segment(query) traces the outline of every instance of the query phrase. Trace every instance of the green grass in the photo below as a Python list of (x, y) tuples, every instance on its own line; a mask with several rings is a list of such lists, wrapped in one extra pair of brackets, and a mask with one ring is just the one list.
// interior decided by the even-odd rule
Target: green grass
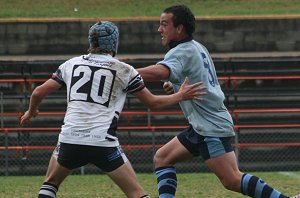
[[(164, 8), (178, 2), (174, 0), (150, 0), (83, 0), (31, 0), (0, 0), (0, 18), (29, 17), (109, 17), (125, 17), (148, 16), (159, 16)], [(275, 15), (300, 14), (300, 0), (218, 0), (183, 0), (179, 2), (188, 5), (192, 10), (196, 16), (212, 16), (235, 15)], [(75, 8), (79, 11), (74, 11)]]
[[(94, 17), (98, 18), (105, 17), (127, 17), (150, 16), (159, 17), (163, 9), (177, 2), (172, 0), (112, 0), (28, 0), (0, 0), (0, 18), (33, 17), (31, 18), (44, 17)], [(300, 0), (193, 0), (182, 0), (180, 2), (189, 6), (196, 16), (215, 16), (256, 15), (275, 15), (300, 14)], [(79, 176), (71, 175), (66, 180), (59, 189), (58, 197), (71, 198), (93, 197), (94, 198), (108, 198), (113, 197), (120, 198), (125, 196), (122, 193), (110, 179), (104, 175)], [(195, 173), (191, 174), (178, 174), (178, 186), (177, 197), (182, 198), (197, 198), (199, 197), (212, 198), (220, 197), (225, 198), (234, 198), (245, 197), (238, 194), (225, 190), (214, 175), (207, 173)], [(0, 197), (11, 198), (35, 198), (44, 178), (43, 176), (10, 176), (8, 177), (0, 177)], [(300, 179), (300, 172), (290, 173), (265, 172), (263, 173), (254, 173), (282, 192), (291, 195), (299, 193)], [(154, 174), (138, 174), (139, 179), (147, 192), (153, 197), (157, 197), (156, 184), (156, 179)], [(78, 11), (74, 11), (75, 7)]]
[[(88, 175), (84, 176), (72, 175), (67, 178), (60, 188), (57, 196), (61, 198), (113, 198), (111, 197), (120, 198), (125, 197), (116, 185), (105, 175)], [(214, 198), (218, 197), (227, 198), (241, 198), (245, 196), (225, 190), (215, 176), (210, 173), (190, 173), (188, 174), (178, 174), (178, 190), (176, 194), (178, 198), (199, 198), (203, 197), (208, 198)], [(7, 177), (0, 177), (0, 197), (11, 198), (36, 198), (44, 177), (40, 176), (9, 176)], [(300, 172), (255, 172), (254, 174), (264, 179), (267, 183), (290, 196), (299, 193), (300, 179)], [(152, 198), (157, 198), (156, 181), (154, 174), (138, 174), (139, 179), (146, 191), (150, 194)]]

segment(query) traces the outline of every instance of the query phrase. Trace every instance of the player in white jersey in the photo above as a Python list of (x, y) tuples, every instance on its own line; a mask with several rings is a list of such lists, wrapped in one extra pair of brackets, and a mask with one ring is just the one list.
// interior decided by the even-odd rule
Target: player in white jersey
[(189, 86), (187, 79), (178, 93), (171, 95), (157, 96), (152, 94), (145, 86), (143, 80), (137, 71), (131, 66), (114, 58), (117, 52), (119, 35), (118, 28), (112, 23), (108, 21), (95, 23), (89, 30), (89, 44), (90, 42), (89, 54), (73, 58), (61, 64), (51, 78), (41, 85), (35, 88), (31, 96), (29, 108), (21, 118), (20, 125), (23, 125), (29, 122), (31, 117), (36, 115), (39, 106), (45, 96), (63, 86), (67, 87), (67, 101), (68, 105), (61, 131), (59, 135), (58, 144), (50, 160), (48, 169), (45, 180), (39, 192), (38, 198), (55, 198), (60, 185), (67, 176), (76, 168), (92, 163), (105, 172), (121, 189), (129, 198), (149, 197), (139, 183), (132, 167), (121, 148), (116, 134), (117, 126), (117, 122), (123, 107), (128, 92), (135, 96), (148, 107), (157, 109), (177, 103), (183, 100), (197, 99), (205, 94), (204, 89), (199, 82)]
[(161, 44), (170, 48), (163, 60), (154, 65), (139, 69), (138, 70), (145, 81), (152, 81), (169, 80), (172, 84), (165, 83), (165, 88), (168, 92), (171, 89), (177, 92), (184, 81), (185, 76), (188, 76), (192, 83), (203, 82), (206, 87), (207, 95), (203, 96), (203, 100), (192, 100), (180, 102), (180, 106), (190, 126), (177, 136), (171, 140), (157, 151), (154, 158), (158, 185), (159, 198), (171, 198), (175, 197), (177, 183), (176, 170), (174, 166), (177, 162), (188, 160), (201, 155), (204, 160), (206, 165), (213, 171), (227, 189), (257, 198), (287, 198), (287, 197), (267, 184), (258, 177), (243, 173), (239, 169), (237, 165), (235, 154), (232, 148), (230, 140), (234, 135), (233, 121), (228, 111), (223, 103), (224, 99), (224, 95), (218, 82), (216, 73), (213, 62), (209, 53), (205, 47), (193, 39), (192, 35), (195, 30), (195, 17), (188, 7), (181, 5), (176, 5), (165, 9), (160, 18), (160, 24), (158, 31), (161, 35)]

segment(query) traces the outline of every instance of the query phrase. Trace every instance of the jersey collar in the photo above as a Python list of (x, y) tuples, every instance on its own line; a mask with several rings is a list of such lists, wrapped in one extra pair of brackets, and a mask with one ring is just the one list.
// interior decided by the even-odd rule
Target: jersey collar
[(193, 38), (194, 37), (190, 36), (186, 38), (179, 41), (177, 41), (171, 40), (169, 44), (169, 47), (170, 49), (176, 47), (177, 45), (182, 43), (191, 41)]

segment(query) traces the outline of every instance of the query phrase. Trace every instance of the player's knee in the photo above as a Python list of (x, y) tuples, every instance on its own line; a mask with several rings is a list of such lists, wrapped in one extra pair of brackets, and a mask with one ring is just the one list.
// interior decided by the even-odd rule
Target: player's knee
[(157, 156), (157, 154), (155, 154), (153, 158), (153, 162), (155, 166), (156, 166), (159, 160)]
[(161, 166), (164, 162), (163, 161), (164, 158), (159, 151), (159, 149), (155, 154), (153, 158), (154, 165), (157, 167), (157, 166)]
[(161, 151), (159, 149), (155, 154), (153, 159), (155, 167), (157, 168), (158, 167), (170, 166), (173, 165), (169, 160), (168, 156), (165, 156), (167, 155), (163, 152), (159, 152)]

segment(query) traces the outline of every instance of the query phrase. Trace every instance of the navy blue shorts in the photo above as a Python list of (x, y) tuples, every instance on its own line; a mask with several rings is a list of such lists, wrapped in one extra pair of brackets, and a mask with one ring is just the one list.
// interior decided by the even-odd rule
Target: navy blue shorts
[(114, 147), (101, 147), (95, 146), (79, 145), (63, 143), (58, 143), (58, 144), (53, 154), (57, 159), (58, 163), (64, 167), (72, 170), (88, 164), (90, 163), (95, 165), (102, 170), (106, 172), (110, 172), (116, 169), (122, 165), (128, 160), (126, 156), (120, 146)]
[(233, 151), (232, 144), (231, 146), (231, 141), (232, 137), (212, 137), (199, 135), (191, 126), (190, 127), (183, 130), (177, 137), (187, 150), (196, 157), (201, 155), (204, 160), (206, 160), (212, 158), (217, 157), (226, 153)]

